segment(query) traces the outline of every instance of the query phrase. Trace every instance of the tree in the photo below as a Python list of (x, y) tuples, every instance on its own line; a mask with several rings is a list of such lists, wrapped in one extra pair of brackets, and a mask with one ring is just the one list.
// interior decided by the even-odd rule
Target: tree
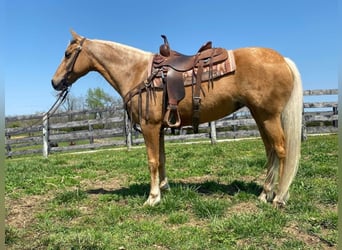
[[(104, 90), (98, 87), (93, 89), (88, 89), (86, 97), (86, 104), (89, 109), (98, 109), (111, 108), (112, 110), (113, 106), (118, 102), (115, 98), (104, 92)], [(100, 110), (95, 116), (95, 118), (98, 114), (99, 118), (103, 118), (102, 112)]]
[[(60, 111), (58, 112), (69, 112), (79, 110), (83, 110), (84, 108), (84, 98), (82, 97), (76, 97), (70, 93), (69, 93), (66, 98), (64, 102), (58, 110)], [(68, 120), (70, 121), (74, 120), (74, 116), (71, 112), (68, 116)]]
[(115, 101), (115, 99), (108, 94), (104, 92), (104, 90), (98, 87), (98, 88), (91, 89), (93, 88), (88, 89), (86, 97), (86, 104), (88, 108), (93, 109), (104, 108), (112, 106), (112, 105)]
[(61, 108), (62, 108), (62, 111), (66, 111), (83, 110), (84, 108), (84, 98), (82, 97), (76, 97), (73, 95), (69, 93), (66, 99)]

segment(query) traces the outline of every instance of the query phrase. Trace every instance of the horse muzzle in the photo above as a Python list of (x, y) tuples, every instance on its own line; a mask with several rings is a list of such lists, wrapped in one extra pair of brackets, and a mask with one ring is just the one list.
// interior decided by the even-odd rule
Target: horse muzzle
[(58, 81), (54, 79), (51, 80), (51, 83), (54, 89), (58, 91), (62, 91), (68, 88), (71, 84), (68, 84), (66, 79), (64, 77), (62, 80)]

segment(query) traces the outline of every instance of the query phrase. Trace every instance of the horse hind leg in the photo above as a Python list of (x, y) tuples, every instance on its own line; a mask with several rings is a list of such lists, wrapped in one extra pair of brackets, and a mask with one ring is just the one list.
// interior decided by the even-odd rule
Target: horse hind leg
[(267, 158), (267, 161), (265, 165), (267, 169), (266, 179), (265, 180), (262, 193), (259, 195), (259, 199), (265, 203), (273, 201), (275, 194), (274, 189), (275, 183), (277, 179), (277, 175), (276, 173), (278, 169), (279, 163), (277, 156), (274, 150), (266, 132), (263, 125), (263, 122), (259, 121), (256, 118), (259, 116), (255, 116), (252, 111), (253, 116), (254, 116), (258, 126), (260, 134), (264, 144)]
[(276, 158), (274, 161), (275, 165), (278, 165), (278, 183), (277, 187), (276, 194), (273, 200), (273, 205), (276, 207), (283, 207), (286, 203), (289, 197), (289, 188), (297, 171), (297, 166), (292, 164), (288, 164), (292, 160), (288, 158), (292, 155), (287, 152), (292, 150), (291, 145), (285, 140), (290, 140), (292, 139), (285, 135), (281, 122), (280, 117), (278, 117), (269, 121), (265, 123), (268, 134), (272, 143)]
[(273, 196), (273, 189), (276, 182), (278, 183), (273, 202), (274, 207), (280, 207), (284, 206), (289, 198), (289, 188), (293, 181), (298, 169), (300, 154), (301, 130), (301, 117), (300, 104), (298, 104), (299, 108), (294, 116), (292, 111), (284, 112), (280, 115), (271, 116), (258, 123), (268, 156), (268, 160), (267, 164), (268, 168), (267, 175), (264, 186), (264, 189), (259, 198), (264, 201), (271, 201)]
[[(280, 118), (280, 114), (276, 114), (263, 119), (258, 121), (257, 121), (265, 146), (268, 158), (267, 166), (268, 168), (265, 183), (263, 187), (263, 191), (259, 197), (263, 202), (273, 201), (273, 205), (277, 207), (283, 206), (286, 202), (288, 197), (288, 191), (289, 185), (283, 185), (288, 182), (284, 177), (284, 169), (286, 158), (286, 148), (285, 137)], [(274, 187), (277, 181), (279, 180), (277, 189), (274, 194)]]
[(267, 162), (266, 164), (267, 168), (267, 172), (264, 184), (262, 193), (259, 195), (259, 199), (265, 203), (273, 201), (273, 200), (275, 196), (274, 186), (277, 179), (277, 175), (276, 173), (278, 169), (279, 163), (278, 159), (274, 150), (270, 150), (267, 154)]

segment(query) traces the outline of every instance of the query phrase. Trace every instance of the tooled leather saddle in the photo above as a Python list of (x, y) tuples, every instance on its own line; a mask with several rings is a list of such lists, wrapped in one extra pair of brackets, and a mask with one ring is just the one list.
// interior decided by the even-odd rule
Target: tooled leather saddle
[[(235, 64), (233, 52), (222, 48), (213, 48), (211, 40), (204, 44), (195, 55), (187, 56), (171, 49), (167, 37), (163, 34), (164, 43), (160, 46), (159, 53), (153, 57), (151, 70), (151, 74), (148, 79), (139, 85), (124, 97), (126, 105), (134, 95), (138, 94), (141, 101), (141, 94), (144, 89), (147, 93), (146, 104), (146, 114), (148, 114), (148, 100), (151, 95), (150, 92), (156, 89), (163, 89), (164, 97), (163, 109), (164, 115), (164, 125), (171, 128), (176, 128), (181, 126), (181, 116), (178, 110), (178, 104), (185, 96), (185, 87), (192, 86), (192, 101), (193, 107), (192, 122), (194, 133), (197, 133), (200, 119), (201, 91), (201, 83), (206, 82), (213, 87), (213, 80), (234, 71), (235, 69)], [(139, 106), (139, 114), (141, 113), (142, 103)], [(144, 118), (148, 120), (148, 116)]]
[[(194, 132), (197, 133), (199, 124), (200, 116), (201, 92), (201, 83), (208, 80), (212, 85), (213, 79), (228, 73), (228, 67), (226, 64), (228, 57), (228, 53), (226, 49), (220, 48), (212, 48), (212, 42), (210, 41), (201, 46), (197, 53), (191, 56), (184, 55), (171, 49), (166, 36), (162, 35), (164, 42), (160, 47), (160, 54), (155, 56), (153, 62), (153, 68), (162, 70), (158, 77), (162, 78), (164, 85), (166, 85), (167, 106), (164, 118), (164, 122), (167, 126), (173, 128), (181, 126), (181, 120), (178, 108), (178, 104), (185, 96), (185, 87), (187, 84), (186, 78), (190, 78), (190, 85), (194, 85), (192, 97), (193, 111), (192, 120)], [(219, 70), (218, 69), (218, 64), (222, 64)]]

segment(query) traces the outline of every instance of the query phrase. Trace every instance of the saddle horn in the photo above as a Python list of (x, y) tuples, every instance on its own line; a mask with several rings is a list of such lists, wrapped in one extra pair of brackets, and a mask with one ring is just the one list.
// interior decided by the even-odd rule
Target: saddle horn
[(161, 35), (161, 36), (164, 40), (164, 45), (163, 43), (160, 47), (160, 55), (164, 56), (165, 57), (171, 56), (170, 55), (170, 48), (167, 37), (165, 35)]

